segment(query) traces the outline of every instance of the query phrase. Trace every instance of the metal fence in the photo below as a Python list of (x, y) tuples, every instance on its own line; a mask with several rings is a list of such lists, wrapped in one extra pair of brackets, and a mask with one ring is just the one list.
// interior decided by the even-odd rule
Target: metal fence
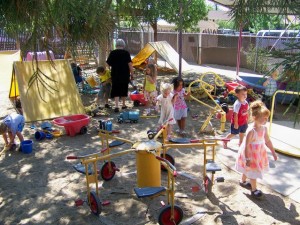
[[(238, 37), (237, 35), (211, 34), (204, 33), (183, 33), (182, 38), (182, 57), (188, 62), (194, 64), (219, 64), (227, 66), (236, 66), (236, 60)], [(265, 72), (271, 65), (280, 61), (276, 59), (267, 58), (265, 50), (275, 50), (282, 49), (285, 43), (295, 41), (300, 41), (300, 38), (282, 38), (280, 39), (272, 37), (258, 37), (251, 35), (253, 36), (243, 36), (241, 55), (241, 67), (251, 69), (260, 72)], [(124, 39), (131, 54), (134, 55), (138, 53), (148, 42), (154, 42), (154, 36), (153, 32), (145, 31), (138, 31), (122, 30), (118, 32), (118, 38)], [(25, 46), (25, 41), (22, 41), (21, 34), (18, 43), (6, 34), (0, 28), (0, 50), (12, 50), (21, 49), (24, 58), (28, 52), (33, 50)], [(178, 42), (179, 36), (177, 32), (158, 32), (157, 39), (159, 41), (167, 41), (178, 53)], [(50, 48), (54, 53), (55, 59), (63, 58), (66, 48), (59, 40), (58, 38), (53, 38)], [(42, 44), (37, 46), (39, 51), (44, 51)], [(292, 54), (300, 51), (299, 50), (293, 50)], [(52, 37), (56, 37), (54, 33)]]

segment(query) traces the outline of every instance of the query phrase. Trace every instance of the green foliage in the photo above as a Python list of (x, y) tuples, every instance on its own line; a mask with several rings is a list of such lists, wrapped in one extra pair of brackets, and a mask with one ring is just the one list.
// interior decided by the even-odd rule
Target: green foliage
[(219, 28), (222, 29), (233, 29), (233, 30), (235, 29), (235, 25), (233, 21), (232, 20), (228, 21), (224, 20), (218, 20), (217, 23)]
[[(179, 19), (180, 11), (179, 13), (180, 5), (180, 1), (176, 0), (166, 0), (162, 1), (150, 0), (141, 0), (137, 1), (133, 0), (119, 0), (118, 3), (118, 8), (121, 9), (120, 15), (127, 20), (130, 18), (133, 20), (138, 21), (149, 23), (152, 27), (156, 25), (158, 19), (163, 19), (170, 23), (175, 23), (179, 28)], [(204, 0), (181, 0), (182, 8), (182, 22), (184, 30), (193, 29), (198, 22), (207, 15), (208, 11)]]
[(274, 15), (262, 14), (257, 14), (257, 16), (250, 21), (246, 24), (245, 25), (244, 29), (247, 30), (252, 31), (250, 32), (256, 33), (260, 30), (265, 30), (269, 29), (271, 30), (280, 29), (284, 29), (285, 25), (283, 24), (284, 18), (283, 16)]

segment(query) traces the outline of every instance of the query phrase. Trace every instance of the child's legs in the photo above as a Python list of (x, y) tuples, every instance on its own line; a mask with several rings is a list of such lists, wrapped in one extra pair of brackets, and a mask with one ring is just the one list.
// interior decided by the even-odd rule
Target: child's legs
[(257, 184), (256, 179), (250, 179), (251, 187), (252, 192), (253, 191), (257, 190)]
[(168, 136), (172, 135), (172, 129), (173, 125), (169, 124), (167, 130), (167, 134)]
[(181, 120), (181, 128), (179, 129), (184, 130), (185, 129), (186, 119), (186, 117), (182, 117)]
[(241, 145), (247, 129), (248, 128), (248, 124), (245, 124), (239, 127), (239, 145)]
[(21, 132), (17, 131), (17, 133), (16, 134), (20, 141), (20, 142), (24, 141), (24, 138)]
[(244, 174), (242, 174), (242, 182), (246, 182), (247, 176)]

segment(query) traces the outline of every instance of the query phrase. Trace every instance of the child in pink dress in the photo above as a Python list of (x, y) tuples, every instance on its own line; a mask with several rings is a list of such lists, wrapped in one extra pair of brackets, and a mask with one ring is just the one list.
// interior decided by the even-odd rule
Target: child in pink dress
[(186, 97), (189, 96), (190, 93), (186, 93), (184, 87), (184, 82), (182, 78), (180, 78), (178, 77), (173, 80), (173, 83), (174, 87), (173, 94), (178, 96), (175, 102), (174, 103), (174, 116), (179, 128), (178, 132), (182, 135), (184, 136), (186, 134), (185, 129), (187, 113), (188, 108), (186, 103), (185, 100)]
[[(251, 190), (251, 195), (256, 198), (262, 197), (263, 193), (259, 190), (257, 190), (257, 178), (262, 179), (263, 173), (267, 171), (269, 167), (269, 163), (267, 155), (267, 147), (271, 150), (273, 157), (276, 162), (277, 156), (269, 136), (267, 129), (265, 125), (269, 118), (270, 112), (266, 107), (262, 101), (258, 100), (252, 103), (250, 107), (250, 111), (254, 121), (253, 125), (249, 126), (246, 132), (246, 136), (241, 144), (235, 166), (236, 170), (242, 173), (242, 178), (239, 184), (243, 187)], [(248, 178), (250, 179), (250, 183), (245, 180)]]

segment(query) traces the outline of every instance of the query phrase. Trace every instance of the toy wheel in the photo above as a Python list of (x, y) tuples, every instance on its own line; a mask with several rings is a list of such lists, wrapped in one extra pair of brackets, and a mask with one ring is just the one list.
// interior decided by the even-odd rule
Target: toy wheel
[(159, 214), (158, 221), (160, 225), (171, 225), (178, 224), (182, 221), (183, 217), (183, 211), (179, 206), (175, 205), (174, 206), (174, 212), (173, 219), (171, 219), (172, 214), (171, 211), (171, 206), (169, 205), (162, 208)]
[(138, 106), (140, 105), (140, 102), (136, 100), (133, 102), (133, 105), (137, 107)]
[(206, 195), (210, 195), (212, 192), (212, 182), (207, 175), (204, 180), (204, 188)]
[(104, 162), (106, 163), (102, 166), (101, 171), (101, 176), (103, 180), (107, 181), (111, 180), (114, 176), (116, 171), (115, 170), (114, 168), (116, 167), (114, 162), (110, 161), (111, 162)]
[(80, 129), (80, 134), (86, 134), (87, 132), (87, 128), (88, 127), (84, 126)]
[(90, 194), (90, 200), (89, 205), (92, 213), (96, 215), (100, 215), (102, 210), (102, 206), (99, 198), (96, 193), (97, 192), (91, 191)]
[(154, 138), (155, 136), (154, 132), (150, 131), (148, 133), (148, 137), (150, 140)]
[[(171, 155), (167, 154), (166, 153), (164, 158), (162, 153), (161, 156), (161, 157), (166, 159), (167, 160), (173, 165), (175, 165), (175, 161), (173, 157)], [(161, 170), (166, 171), (168, 170), (162, 165), (161, 166)]]

